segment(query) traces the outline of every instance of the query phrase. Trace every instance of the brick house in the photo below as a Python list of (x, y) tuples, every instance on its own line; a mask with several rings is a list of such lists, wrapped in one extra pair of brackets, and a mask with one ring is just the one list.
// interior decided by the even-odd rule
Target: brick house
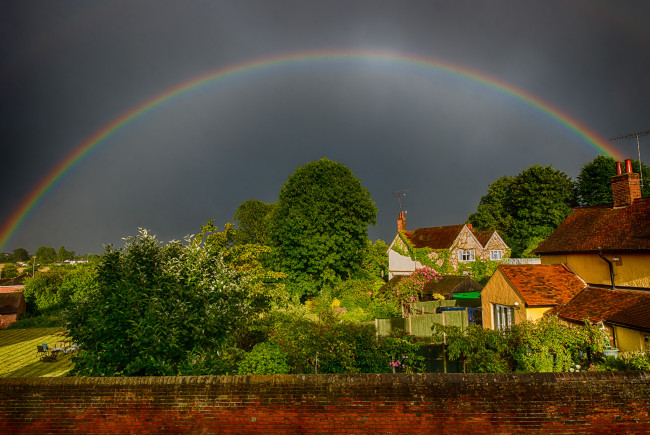
[(484, 328), (493, 329), (504, 329), (513, 324), (517, 324), (526, 321), (533, 321), (542, 317), (551, 309), (566, 304), (586, 287), (586, 283), (569, 268), (562, 264), (554, 264), (546, 265), (538, 264), (536, 265), (500, 265), (488, 282), (481, 293), (481, 298)]
[[(407, 231), (404, 213), (400, 213), (397, 223), (398, 232), (388, 249), (389, 261), (389, 279), (397, 275), (407, 275), (429, 263), (434, 264), (436, 269), (445, 266), (446, 262), (451, 272), (457, 272), (462, 264), (467, 264), (477, 260), (491, 260), (498, 261), (509, 254), (510, 249), (497, 231), (474, 231), (471, 224), (465, 224), (417, 229), (412, 231)], [(417, 250), (424, 251), (427, 258), (418, 258)]]

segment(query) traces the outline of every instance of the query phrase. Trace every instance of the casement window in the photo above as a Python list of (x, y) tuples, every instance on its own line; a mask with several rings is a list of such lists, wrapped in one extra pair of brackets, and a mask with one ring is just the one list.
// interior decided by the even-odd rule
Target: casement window
[(465, 262), (474, 261), (475, 257), (474, 250), (459, 250), (458, 253), (458, 260), (461, 262)]
[(502, 251), (500, 250), (490, 250), (490, 260), (495, 261), (501, 260), (502, 256)]
[(509, 328), (514, 322), (514, 306), (506, 306), (497, 304), (493, 304), (493, 318), (494, 322), (493, 324), (495, 330), (504, 330)]

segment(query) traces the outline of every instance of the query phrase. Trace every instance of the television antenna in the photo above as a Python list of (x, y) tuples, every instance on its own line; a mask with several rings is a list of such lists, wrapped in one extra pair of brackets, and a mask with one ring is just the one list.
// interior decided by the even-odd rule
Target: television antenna
[(610, 138), (609, 141), (614, 141), (626, 139), (632, 139), (636, 137), (639, 162), (640, 182), (640, 186), (643, 190), (643, 173), (641, 159), (640, 150), (640, 146), (639, 137), (648, 135), (650, 134), (650, 130), (645, 130), (647, 131), (642, 131), (634, 133), (627, 134), (615, 137)]
[(400, 211), (401, 214), (402, 212), (402, 205), (401, 198), (404, 196), (406, 196), (406, 192), (410, 191), (408, 190), (410, 189), (405, 189), (394, 192), (392, 192), (393, 196), (396, 196), (398, 199)]

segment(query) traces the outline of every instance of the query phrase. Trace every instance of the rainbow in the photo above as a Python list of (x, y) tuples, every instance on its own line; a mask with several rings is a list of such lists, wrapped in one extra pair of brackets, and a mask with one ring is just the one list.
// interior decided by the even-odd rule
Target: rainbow
[(119, 130), (155, 108), (168, 102), (178, 96), (211, 82), (248, 71), (268, 69), (275, 66), (293, 65), (319, 61), (350, 59), (355, 60), (376, 60), (428, 68), (453, 74), (493, 88), (536, 109), (576, 134), (584, 142), (598, 152), (623, 161), (622, 154), (607, 141), (574, 117), (554, 107), (535, 96), (521, 89), (480, 72), (439, 60), (413, 55), (387, 51), (359, 50), (331, 50), (292, 53), (259, 58), (214, 70), (172, 87), (130, 109), (114, 119), (85, 140), (48, 172), (23, 199), (0, 228), (0, 250), (4, 250), (8, 242), (45, 196), (54, 188), (64, 175), (77, 165), (87, 153), (104, 142)]

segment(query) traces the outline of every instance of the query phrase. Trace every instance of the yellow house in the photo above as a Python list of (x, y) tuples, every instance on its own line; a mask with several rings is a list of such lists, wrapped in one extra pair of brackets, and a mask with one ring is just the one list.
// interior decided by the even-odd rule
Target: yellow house
[(554, 310), (553, 314), (562, 320), (572, 323), (581, 324), (588, 318), (593, 323), (603, 322), (610, 338), (610, 345), (622, 351), (650, 350), (650, 291), (626, 290), (588, 287), (580, 293), (571, 301), (567, 305)]
[(617, 163), (617, 175), (611, 178), (613, 203), (609, 204), (575, 209), (550, 236), (533, 251), (541, 256), (542, 265), (566, 264), (590, 286), (564, 306), (553, 310), (553, 314), (568, 322), (581, 323), (588, 319), (593, 323), (602, 322), (609, 333), (611, 346), (618, 347), (620, 351), (650, 350), (650, 198), (641, 198), (640, 175), (631, 171), (631, 161), (627, 159), (623, 174), (621, 163)]
[(542, 264), (566, 264), (590, 285), (614, 288), (643, 289), (650, 290), (650, 198), (642, 198), (639, 183), (639, 174), (627, 172), (611, 177), (614, 204), (576, 208), (549, 237), (538, 245), (534, 252), (540, 255)]
[(558, 264), (550, 265), (500, 265), (488, 282), (481, 293), (483, 320), (483, 327), (490, 329), (507, 329), (510, 325), (539, 319), (548, 311), (553, 308), (568, 303), (572, 298), (586, 287), (586, 283), (565, 265)]

